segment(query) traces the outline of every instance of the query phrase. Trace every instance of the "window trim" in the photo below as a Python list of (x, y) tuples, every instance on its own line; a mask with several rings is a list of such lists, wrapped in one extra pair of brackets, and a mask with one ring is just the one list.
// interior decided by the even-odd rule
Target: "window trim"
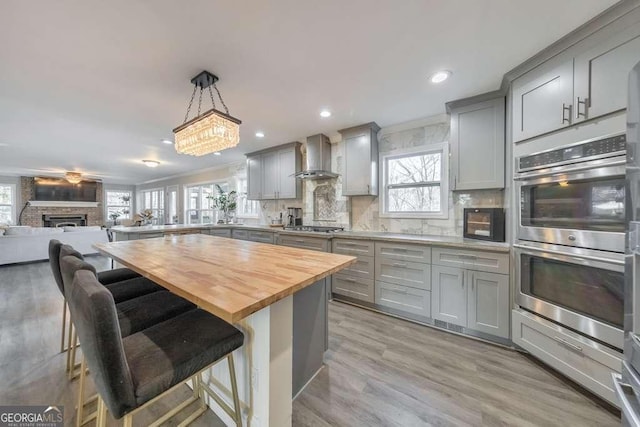
[[(155, 188), (151, 188), (140, 190), (137, 194), (136, 212), (133, 214), (131, 219), (134, 219), (137, 214), (147, 209), (145, 206), (144, 194), (147, 192), (160, 192), (162, 195), (162, 209), (149, 209), (153, 211), (162, 211), (162, 216), (158, 215), (153, 217), (152, 224), (155, 222), (159, 225), (163, 225), (165, 222), (166, 209), (165, 208), (165, 200), (166, 194), (165, 187), (159, 187)], [(161, 220), (161, 222), (157, 221)]]
[(0, 181), (0, 185), (9, 187), (11, 192), (11, 201), (12, 201), (11, 205), (2, 204), (2, 206), (11, 206), (11, 213), (10, 224), (15, 225), (17, 224), (17, 220), (16, 216), (17, 212), (17, 185), (10, 183), (1, 183)]
[(245, 175), (237, 175), (235, 180), (236, 184), (236, 191), (238, 195), (238, 202), (240, 202), (241, 193), (239, 187), (240, 181), (243, 180), (247, 182), (247, 191), (244, 197), (247, 198), (247, 201), (251, 203), (257, 203), (258, 205), (257, 213), (253, 215), (249, 214), (242, 214), (238, 213), (238, 208), (236, 211), (236, 218), (251, 219), (260, 219), (260, 200), (249, 200), (248, 197), (248, 177), (245, 173)]
[(215, 180), (211, 181), (206, 181), (184, 184), (183, 189), (183, 199), (184, 201), (183, 206), (184, 224), (191, 225), (205, 225), (210, 223), (190, 223), (188, 212), (191, 211), (197, 211), (199, 212), (212, 210), (215, 220), (212, 224), (216, 224), (218, 220), (218, 210), (214, 208), (210, 209), (189, 209), (189, 188), (197, 187), (201, 187), (211, 185), (215, 191), (215, 185), (217, 184), (222, 187), (227, 186), (227, 192), (232, 190), (229, 190), (230, 185), (228, 180)]
[[(379, 217), (384, 218), (402, 218), (425, 219), (449, 219), (449, 142), (444, 142), (403, 149), (399, 149), (379, 154), (380, 171), (380, 185), (381, 189), (380, 194)], [(440, 185), (441, 201), (441, 211), (436, 213), (418, 212), (389, 212), (387, 206), (387, 192), (389, 188), (386, 175), (387, 161), (394, 158), (405, 157), (409, 157), (413, 155), (428, 154), (441, 152), (442, 160), (441, 180), (425, 183), (419, 185), (403, 184), (395, 184), (390, 187), (395, 188), (425, 186)]]
[[(104, 189), (104, 215), (105, 221), (112, 221), (109, 217), (109, 207), (122, 207), (120, 208), (128, 207), (129, 211), (128, 218), (124, 218), (121, 214), (120, 218), (131, 220), (136, 213), (133, 209), (134, 191), (130, 190), (126, 190), (112, 189), (106, 188), (108, 189)], [(122, 205), (108, 205), (108, 194), (109, 192), (125, 193), (129, 193), (130, 198), (128, 206)]]

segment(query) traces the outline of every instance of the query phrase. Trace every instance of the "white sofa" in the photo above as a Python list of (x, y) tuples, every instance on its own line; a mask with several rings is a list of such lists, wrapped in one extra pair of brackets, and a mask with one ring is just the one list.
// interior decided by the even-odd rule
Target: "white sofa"
[(57, 228), (18, 226), (6, 228), (0, 237), (0, 265), (49, 259), (48, 250), (49, 241), (53, 238), (70, 245), (83, 254), (90, 254), (98, 252), (91, 245), (108, 241), (106, 230), (98, 226), (82, 227), (61, 227)]

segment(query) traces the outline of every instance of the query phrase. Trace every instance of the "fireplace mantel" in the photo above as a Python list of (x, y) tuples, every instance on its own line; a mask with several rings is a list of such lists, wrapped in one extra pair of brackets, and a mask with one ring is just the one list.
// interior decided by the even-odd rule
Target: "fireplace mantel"
[(86, 208), (95, 208), (99, 207), (99, 202), (84, 202), (62, 201), (29, 201), (29, 205), (35, 207), (63, 207)]

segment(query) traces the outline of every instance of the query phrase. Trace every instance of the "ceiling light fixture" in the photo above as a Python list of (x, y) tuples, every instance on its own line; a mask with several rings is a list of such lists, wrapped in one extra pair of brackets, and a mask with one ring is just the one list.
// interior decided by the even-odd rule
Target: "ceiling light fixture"
[(437, 72), (430, 76), (430, 81), (435, 84), (443, 82), (449, 78), (451, 76), (452, 72), (447, 70), (443, 70)]
[[(239, 142), (239, 130), (240, 120), (229, 115), (229, 111), (216, 85), (218, 77), (207, 71), (203, 71), (191, 80), (194, 88), (187, 110), (183, 124), (174, 129), (175, 139), (175, 148), (178, 153), (196, 156), (201, 156), (237, 146)], [(213, 108), (201, 114), (201, 109), (203, 90), (208, 88)], [(189, 114), (196, 92), (200, 88), (197, 117), (188, 121)], [(226, 113), (216, 110), (212, 87), (216, 92), (221, 103)]]
[(263, 132), (259, 131), (255, 133), (255, 136), (258, 138), (262, 138), (266, 135)]
[(320, 116), (324, 118), (327, 118), (331, 116), (333, 114), (328, 110), (323, 110), (320, 112)]
[(81, 182), (82, 180), (82, 174), (78, 172), (66, 172), (65, 174), (65, 178), (69, 183), (73, 184), (77, 184)]
[(143, 163), (148, 167), (153, 168), (157, 167), (160, 163), (159, 161), (151, 160), (142, 160)]
[(162, 139), (161, 142), (168, 145), (172, 145), (173, 143), (174, 142), (168, 139)]
[(219, 152), (214, 152), (213, 154), (216, 156), (220, 156), (222, 154)]

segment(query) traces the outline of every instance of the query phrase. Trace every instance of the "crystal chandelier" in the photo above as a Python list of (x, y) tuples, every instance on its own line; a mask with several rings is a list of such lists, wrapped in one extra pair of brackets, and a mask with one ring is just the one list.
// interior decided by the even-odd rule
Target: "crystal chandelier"
[[(234, 147), (239, 143), (239, 130), (240, 120), (229, 115), (229, 111), (216, 85), (218, 77), (207, 71), (203, 71), (191, 80), (194, 88), (186, 113), (183, 124), (174, 129), (175, 139), (175, 148), (178, 153), (199, 156), (209, 154)], [(202, 98), (204, 89), (208, 89), (213, 108), (201, 114)], [(197, 117), (187, 120), (198, 88), (200, 88)], [(212, 87), (216, 92), (221, 103), (226, 113), (217, 110), (213, 94)]]
[(65, 174), (65, 178), (69, 183), (73, 184), (77, 184), (81, 182), (82, 180), (82, 174), (78, 172), (66, 172)]

